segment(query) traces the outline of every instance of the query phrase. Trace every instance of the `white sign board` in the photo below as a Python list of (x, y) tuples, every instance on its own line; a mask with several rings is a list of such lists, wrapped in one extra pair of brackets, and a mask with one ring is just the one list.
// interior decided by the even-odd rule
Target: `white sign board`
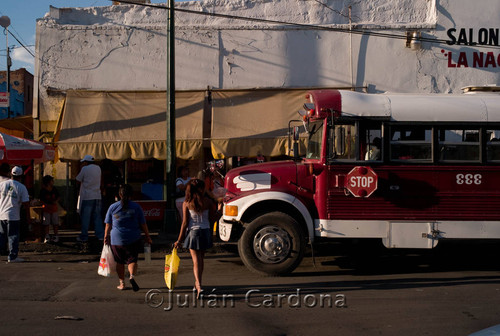
[(0, 107), (9, 107), (9, 93), (5, 92), (0, 92)]

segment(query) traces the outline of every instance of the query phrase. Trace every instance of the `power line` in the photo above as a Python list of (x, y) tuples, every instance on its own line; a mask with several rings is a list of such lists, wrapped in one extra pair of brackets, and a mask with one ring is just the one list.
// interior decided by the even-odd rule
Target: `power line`
[(325, 3), (322, 2), (318, 0), (311, 0), (313, 1), (328, 9), (333, 12), (347, 19), (349, 19), (349, 16), (329, 6)]
[(11, 31), (8, 31), (9, 33), (21, 46), (22, 47), (32, 56), (35, 58), (36, 58), (36, 57), (29, 48), (22, 43)]
[[(330, 27), (304, 23), (297, 23), (274, 20), (239, 16), (226, 14), (203, 12), (187, 9), (179, 8), (175, 8), (175, 11), (191, 14), (237, 20), (286, 26), (316, 30), (328, 31), (351, 34), (372, 36), (377, 37), (404, 40), (408, 39), (407, 34), (396, 34), (357, 28), (350, 28)], [(102, 60), (89, 65), (77, 68), (67, 67), (63, 67), (56, 65), (52, 65), (36, 56), (20, 39), (9, 30), (9, 34), (33, 57), (43, 63), (60, 69), (75, 70), (86, 70), (90, 67), (100, 63)], [(166, 10), (171, 8), (164, 5), (158, 5), (147, 3), (139, 3), (127, 0), (118, 1), (127, 4)], [(425, 37), (420, 37), (419, 41), (437, 44), (449, 44), (449, 40)], [(482, 48), (500, 49), (500, 46), (484, 45), (475, 45), (475, 47)], [(318, 0), (314, 0), (319, 4), (328, 8), (336, 13), (345, 17), (342, 13), (329, 7)], [(115, 50), (116, 48), (111, 49)]]
[[(13, 46), (9, 46), (9, 50), (11, 50), (23, 48), (23, 46), (11, 45)], [(5, 48), (1, 49), (0, 48), (0, 53), (2, 52), (6, 52), (7, 49)], [(36, 45), (26, 45), (26, 47), (33, 47)], [(2, 55), (5, 56), (5, 55), (6, 54)]]
[[(329, 31), (352, 34), (396, 39), (403, 40), (407, 40), (408, 38), (406, 34), (402, 35), (389, 33), (378, 32), (371, 30), (356, 28), (352, 28), (329, 27), (311, 24), (301, 23), (297, 23), (274, 20), (238, 16), (226, 14), (203, 12), (179, 8), (175, 8), (175, 11), (206, 16), (216, 17), (230, 19), (262, 23), (266, 23), (276, 25), (281, 25), (318, 30)], [(171, 8), (169, 7), (135, 2), (127, 0), (119, 1), (120, 2), (129, 4), (168, 10)], [(449, 45), (449, 40), (425, 37), (420, 37), (419, 40), (423, 42), (427, 42), (437, 44), (445, 44)], [(482, 48), (500, 49), (500, 46), (490, 45), (475, 45), (475, 47)]]

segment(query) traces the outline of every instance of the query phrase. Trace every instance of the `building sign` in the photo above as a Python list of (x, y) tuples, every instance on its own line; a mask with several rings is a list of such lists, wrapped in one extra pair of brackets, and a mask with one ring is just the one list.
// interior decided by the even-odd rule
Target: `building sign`
[(447, 30), (447, 34), (450, 39), (446, 44), (453, 45), (455, 44), (460, 45), (467, 45), (471, 46), (476, 45), (482, 45), (499, 46), (499, 28), (480, 28), (478, 31), (473, 28), (462, 28), (458, 30), (456, 28), (452, 28)]
[(9, 107), (9, 93), (7, 92), (0, 92), (0, 107)]
[[(499, 46), (499, 28), (481, 28), (477, 29), (471, 28), (450, 28), (447, 32), (449, 39), (447, 42), (448, 45), (481, 46)], [(457, 52), (442, 50), (441, 51), (448, 60), (448, 68), (496, 68), (500, 68), (500, 53), (491, 51), (484, 52), (480, 51), (467, 52), (463, 51)]]

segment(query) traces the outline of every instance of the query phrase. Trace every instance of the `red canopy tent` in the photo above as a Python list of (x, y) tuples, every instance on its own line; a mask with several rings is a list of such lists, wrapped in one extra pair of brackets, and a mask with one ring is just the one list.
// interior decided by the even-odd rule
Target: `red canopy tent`
[(40, 163), (54, 160), (55, 154), (55, 149), (51, 146), (45, 144), (41, 142), (26, 139), (13, 136), (2, 133), (0, 133), (0, 162), (6, 162), (13, 165), (29, 165), (32, 163)]

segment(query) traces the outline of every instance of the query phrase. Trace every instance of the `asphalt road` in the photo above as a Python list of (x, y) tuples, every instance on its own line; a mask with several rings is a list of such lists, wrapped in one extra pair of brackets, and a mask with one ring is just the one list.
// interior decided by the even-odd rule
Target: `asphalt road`
[(201, 301), (194, 300), (192, 290), (193, 285), (192, 264), (188, 253), (181, 253), (181, 268), (177, 287), (172, 294), (168, 292), (163, 279), (163, 252), (155, 252), (151, 264), (140, 263), (137, 280), (141, 288), (139, 292), (116, 290), (117, 278), (104, 278), (97, 275), (97, 255), (53, 251), (24, 253), (28, 262), (17, 264), (5, 264), (6, 257), (0, 258), (0, 335), (102, 335), (106, 334), (139, 335), (343, 335), (465, 335), (500, 323), (500, 263), (498, 243), (487, 242), (458, 244), (454, 243), (443, 244), (433, 251), (399, 250), (385, 250), (376, 242), (322, 244), (316, 250), (316, 266), (309, 255), (292, 275), (285, 277), (263, 277), (250, 272), (241, 264), (233, 246), (220, 247), (207, 254), (204, 282), (205, 296)]

